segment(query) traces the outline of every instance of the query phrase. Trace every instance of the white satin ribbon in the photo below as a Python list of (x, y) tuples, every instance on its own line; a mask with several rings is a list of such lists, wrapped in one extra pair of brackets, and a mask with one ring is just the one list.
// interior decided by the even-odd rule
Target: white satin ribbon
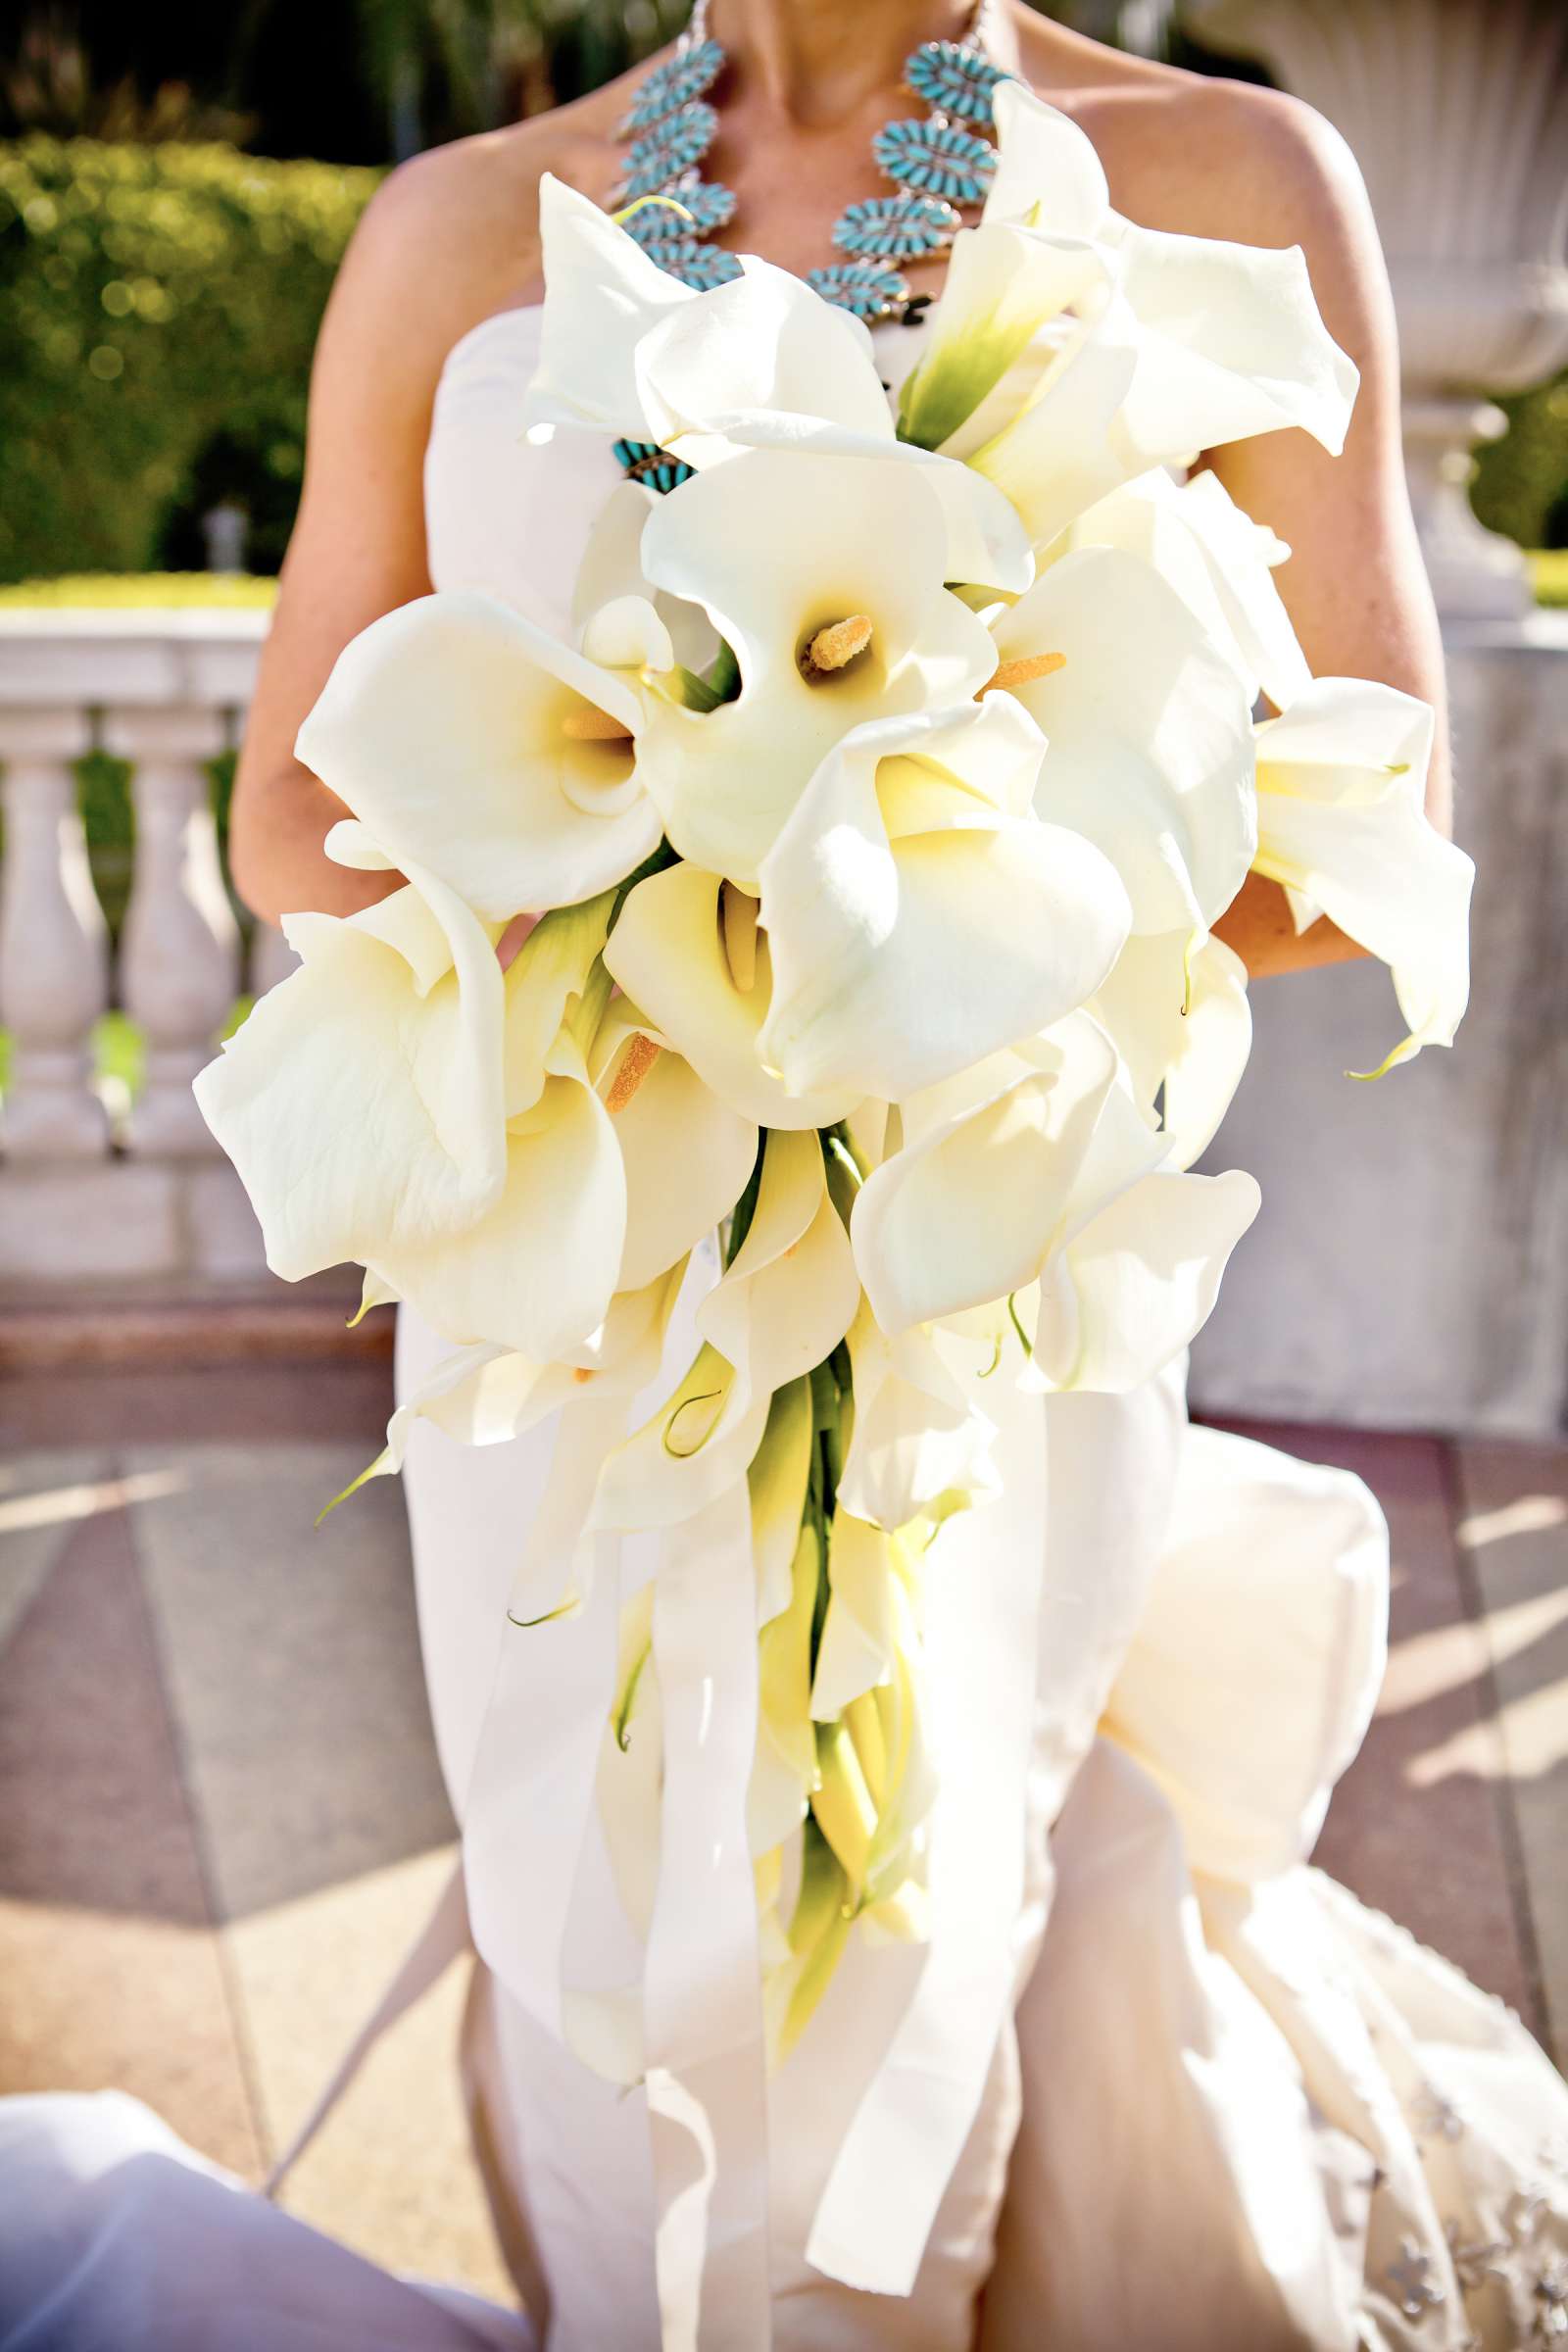
[(619, 1576), (617, 1543), (602, 1536), (574, 1559), (603, 1451), (625, 1425), (626, 1399), (610, 1398), (573, 1408), (558, 1419), (551, 1471), (510, 1607), (514, 1620), (541, 1619), (562, 1600), (569, 1563), (583, 1573), (586, 1594), (574, 1615), (506, 1626), (471, 1781), (464, 1834), (465, 1864), (474, 1945), (511, 1995), (564, 2042), (563, 1956), (573, 1890), (593, 1807), (597, 1754), (613, 1688)]
[(748, 1493), (744, 1478), (665, 1538), (654, 1602), (653, 1648), (662, 1698), (664, 1742), (661, 1870), (643, 1978), (647, 2082), (657, 2212), (656, 2264), (664, 2352), (768, 2352), (770, 2342), (766, 2083), (756, 1896), (747, 1836), (746, 1797), (756, 1740), (758, 1687), (755, 1581)]
[(1008, 1429), (1004, 1493), (995, 1502), (950, 1519), (936, 1537), (926, 1562), (927, 1644), (942, 1666), (930, 1683), (941, 1785), (932, 1832), (930, 1943), (923, 1972), (882, 2066), (863, 2097), (819, 2201), (806, 2252), (813, 2268), (862, 2292), (909, 2296), (941, 2201), (978, 2112), (991, 2065), (1013, 1999), (1018, 1925), (1023, 1908), (1029, 1770), (1038, 1671), (1038, 1621), (1044, 1566), (1046, 1418), (1039, 1398), (1014, 1398), (1004, 1414)]

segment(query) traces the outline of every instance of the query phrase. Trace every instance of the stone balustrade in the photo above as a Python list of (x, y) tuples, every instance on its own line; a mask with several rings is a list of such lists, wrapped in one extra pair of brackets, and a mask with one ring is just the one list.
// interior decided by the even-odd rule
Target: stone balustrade
[[(1254, 1058), (1207, 1164), (1247, 1166), (1264, 1185), (1265, 1216), (1233, 1260), (1214, 1318), (1194, 1351), (1193, 1396), (1207, 1410), (1395, 1426), (1549, 1435), (1568, 1411), (1568, 614), (1448, 633), (1458, 761), (1458, 832), (1478, 861), (1472, 1008), (1453, 1054), (1434, 1051), (1372, 1089), (1340, 1074), (1371, 1065), (1392, 1041), (1396, 1013), (1386, 972), (1362, 963), (1258, 985)], [(257, 1227), (237, 1180), (201, 1124), (188, 1090), (243, 986), (260, 993), (288, 968), (288, 951), (275, 931), (252, 935), (247, 969), (213, 821), (207, 763), (237, 736), (266, 625), (266, 614), (0, 614), (0, 732), (6, 854), (0, 880), (0, 1016), (12, 1034), (12, 1076), (0, 1128), (0, 1305), (65, 1295), (97, 1311), (104, 1299), (290, 1298), (265, 1271)], [(136, 851), (117, 956), (92, 888), (73, 763), (96, 746), (130, 761)], [(145, 1041), (145, 1084), (111, 1115), (93, 1081), (90, 1033), (110, 1004), (131, 1014)]]
[[(207, 763), (236, 742), (269, 620), (265, 611), (81, 612), (42, 610), (0, 612), (0, 738), (6, 858), (0, 872), (0, 1020), (11, 1035), (11, 1072), (0, 1121), (0, 1283), (10, 1290), (86, 1281), (233, 1283), (264, 1279), (259, 1236), (238, 1185), (200, 1119), (189, 1087), (242, 990), (264, 991), (290, 960), (280, 934), (258, 928), (246, 955), (221, 864)], [(134, 828), (133, 878), (116, 954), (94, 887), (77, 801), (74, 762), (96, 748), (129, 762)], [(110, 1005), (122, 1006), (142, 1033), (145, 1081), (123, 1116), (112, 1117), (93, 1074), (92, 1031)]]

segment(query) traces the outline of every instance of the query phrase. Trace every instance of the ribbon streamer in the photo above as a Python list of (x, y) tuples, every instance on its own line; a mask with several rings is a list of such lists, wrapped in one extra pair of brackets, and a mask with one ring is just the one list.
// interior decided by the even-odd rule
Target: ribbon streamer
[(766, 2352), (770, 2342), (766, 2076), (756, 1898), (747, 1835), (746, 1796), (756, 1744), (758, 1690), (755, 1580), (747, 1485), (744, 1478), (666, 1538), (654, 1602), (653, 1644), (663, 1712), (664, 1761), (661, 1869), (643, 1982), (648, 2094), (657, 2213), (656, 2265), (664, 2352)]

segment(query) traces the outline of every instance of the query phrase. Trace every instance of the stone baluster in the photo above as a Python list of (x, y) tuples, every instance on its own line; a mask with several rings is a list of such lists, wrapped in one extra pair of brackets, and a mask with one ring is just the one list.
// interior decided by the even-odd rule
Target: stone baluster
[(249, 968), (249, 983), (252, 994), (259, 999), (298, 967), (299, 959), (288, 944), (281, 930), (270, 924), (257, 922), (251, 943)]
[(122, 944), (121, 992), (125, 1008), (144, 1030), (146, 1082), (131, 1115), (127, 1144), (137, 1154), (175, 1157), (216, 1155), (217, 1150), (190, 1093), (192, 1079), (207, 1062), (238, 990), (239, 931), (224, 887), (206, 764), (226, 746), (224, 714), (215, 708), (120, 708), (105, 714), (105, 748), (132, 761), (136, 842), (134, 874)]
[(4, 1109), (3, 1149), (13, 1161), (97, 1158), (108, 1152), (109, 1133), (105, 1111), (91, 1086), (90, 1032), (108, 1003), (109, 959), (107, 929), (90, 875), (73, 763), (92, 746), (89, 716), (83, 708), (12, 708), (0, 711), (0, 759), (4, 764), (5, 858), (0, 875), (0, 1017), (11, 1030), (14, 1065)]

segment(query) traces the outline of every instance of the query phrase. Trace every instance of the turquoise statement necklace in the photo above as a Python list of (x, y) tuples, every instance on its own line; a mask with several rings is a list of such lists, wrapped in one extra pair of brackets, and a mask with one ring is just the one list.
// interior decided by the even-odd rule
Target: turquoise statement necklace
[[(821, 296), (868, 322), (916, 318), (931, 296), (912, 293), (901, 265), (941, 253), (963, 223), (963, 211), (982, 205), (997, 167), (991, 138), (993, 89), (1009, 74), (988, 56), (984, 26), (992, 0), (981, 0), (963, 39), (924, 42), (906, 62), (906, 85), (927, 112), (891, 121), (872, 138), (872, 157), (896, 192), (852, 203), (833, 225), (832, 244), (844, 258), (807, 271), (807, 280)], [(670, 56), (646, 76), (617, 135), (629, 142), (616, 203), (624, 207), (657, 196), (673, 203), (641, 203), (623, 225), (663, 270), (698, 290), (708, 290), (740, 274), (739, 258), (708, 240), (735, 217), (734, 191), (702, 175), (702, 164), (718, 131), (719, 116), (708, 96), (726, 70), (726, 52), (708, 30), (709, 0), (696, 0), (691, 20)]]

